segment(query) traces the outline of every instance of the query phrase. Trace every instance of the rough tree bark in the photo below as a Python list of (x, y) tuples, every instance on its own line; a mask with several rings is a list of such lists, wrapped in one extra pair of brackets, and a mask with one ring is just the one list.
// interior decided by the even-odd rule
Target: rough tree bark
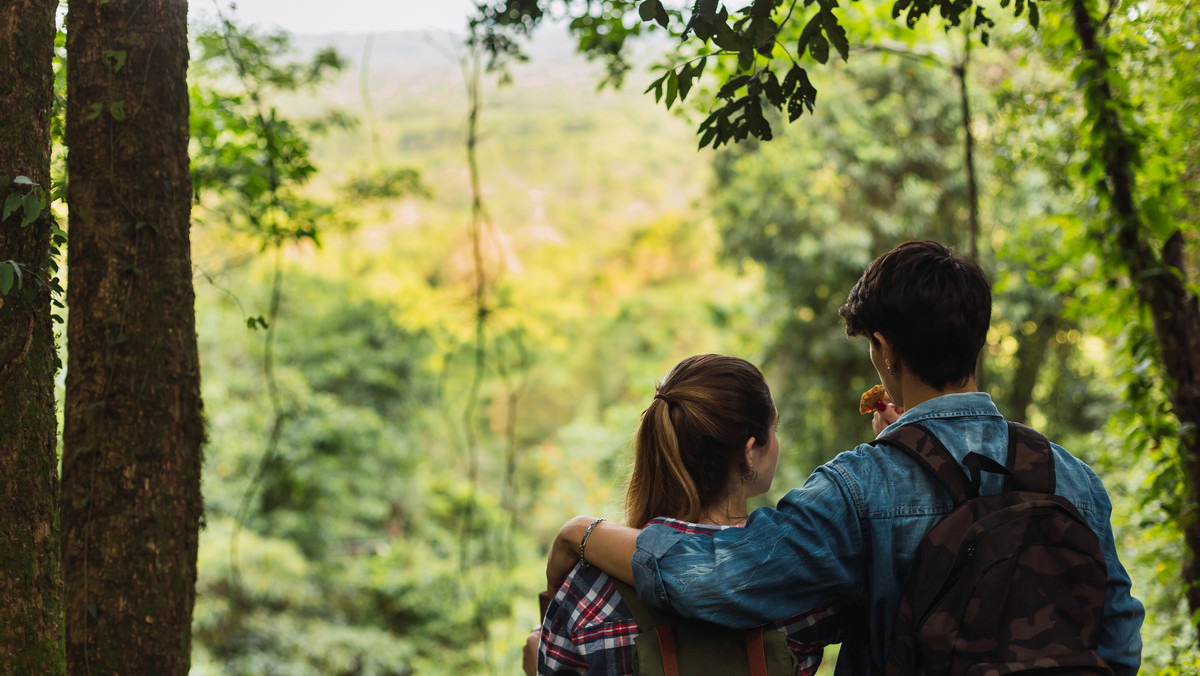
[(70, 207), (68, 368), (63, 451), (63, 562), (66, 581), (66, 657), (72, 673), (188, 674), (198, 534), (201, 515), (200, 472), (203, 435), (189, 237), (191, 190), (187, 152), (188, 128), (186, 0), (72, 0), (69, 11), (67, 133)]
[[(0, 675), (64, 674), (62, 646), (62, 577), (59, 559), (58, 485), (54, 388), (56, 361), (50, 308), (49, 263), (52, 221), (47, 210), (33, 222), (22, 227), (24, 211), (19, 209), (0, 223), (0, 265), (20, 264), (22, 282), (0, 297)], [(36, 188), (12, 183), (17, 176), (24, 176), (48, 190), (50, 183), (50, 122), (53, 94), (53, 56), (57, 0), (6, 0), (0, 3), (0, 142), (0, 206), (15, 192), (23, 195)]]
[(1082, 57), (1091, 62), (1091, 78), (1084, 80), (1085, 97), (1105, 140), (1101, 158), (1111, 199), (1111, 217), (1116, 235), (1110, 250), (1126, 267), (1140, 303), (1149, 311), (1158, 343), (1162, 368), (1168, 377), (1173, 411), (1180, 425), (1180, 452), (1184, 471), (1188, 479), (1188, 493), (1185, 497), (1184, 534), (1188, 555), (1184, 565), (1184, 586), (1192, 614), (1200, 614), (1200, 522), (1196, 511), (1200, 501), (1200, 307), (1194, 294), (1187, 288), (1183, 236), (1178, 230), (1166, 240), (1160, 253), (1151, 244), (1148, 227), (1137, 208), (1135, 175), (1136, 143), (1122, 125), (1119, 112), (1122, 108), (1106, 78), (1112, 70), (1099, 37), (1097, 23), (1089, 10), (1086, 0), (1072, 0), (1073, 25), (1082, 47)]

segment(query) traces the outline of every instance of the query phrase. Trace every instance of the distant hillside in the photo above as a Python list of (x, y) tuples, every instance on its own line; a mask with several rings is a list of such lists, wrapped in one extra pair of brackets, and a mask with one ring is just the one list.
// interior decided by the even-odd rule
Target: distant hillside
[[(527, 222), (534, 214), (554, 222), (561, 230), (622, 227), (663, 212), (688, 210), (707, 185), (709, 151), (697, 153), (693, 123), (680, 119), (642, 93), (652, 76), (644, 72), (630, 74), (625, 89), (598, 91), (602, 67), (578, 56), (563, 26), (548, 26), (539, 31), (529, 49), (530, 61), (514, 65), (512, 84), (499, 87), (496, 76), (487, 74), (481, 124), (480, 167), (491, 213), (500, 223)], [(462, 72), (456, 59), (463, 51), (456, 38), (445, 33), (405, 32), (375, 34), (369, 60), (369, 91), (375, 112), (383, 165), (416, 167), (434, 189), (434, 203), (417, 206), (427, 218), (430, 209), (443, 210), (443, 217), (465, 210), (468, 198), (464, 149), (466, 105)], [(365, 118), (359, 71), (367, 35), (295, 36), (297, 51), (308, 54), (327, 45), (335, 47), (352, 63), (340, 81), (322, 89), (316, 98), (291, 101), (284, 107), (293, 114), (310, 114), (322, 107), (335, 106), (364, 120), (356, 131), (320, 140), (315, 147), (317, 164), (323, 169), (317, 186), (337, 183), (375, 163)]]

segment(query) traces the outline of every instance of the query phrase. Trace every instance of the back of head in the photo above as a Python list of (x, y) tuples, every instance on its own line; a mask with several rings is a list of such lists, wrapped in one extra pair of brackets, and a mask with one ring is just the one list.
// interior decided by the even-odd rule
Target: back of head
[(634, 465), (626, 497), (626, 523), (639, 529), (657, 515), (689, 521), (697, 521), (703, 509), (724, 497), (731, 469), (750, 438), (754, 437), (757, 444), (766, 443), (775, 413), (770, 391), (760, 371), (746, 360), (722, 355), (706, 354), (686, 358), (673, 368), (659, 386), (654, 399), (643, 413), (636, 439)]
[(874, 341), (873, 334), (878, 332), (888, 339), (904, 365), (930, 386), (940, 389), (965, 383), (974, 372), (978, 355), (985, 343), (991, 314), (991, 288), (984, 272), (972, 259), (956, 255), (949, 247), (935, 241), (911, 241), (903, 243), (871, 262), (839, 311), (848, 336), (864, 335)]

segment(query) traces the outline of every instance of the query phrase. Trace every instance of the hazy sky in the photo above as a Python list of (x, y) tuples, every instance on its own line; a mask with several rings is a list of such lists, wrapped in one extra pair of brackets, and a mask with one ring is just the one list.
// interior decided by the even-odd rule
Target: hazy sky
[[(279, 27), (293, 33), (359, 33), (430, 29), (462, 32), (465, 28), (466, 16), (475, 4), (473, 0), (238, 0), (218, 0), (224, 12), (231, 4), (237, 5), (236, 15), (242, 23)], [(215, 15), (215, 0), (192, 0), (189, 4), (190, 15), (194, 18), (211, 17)]]

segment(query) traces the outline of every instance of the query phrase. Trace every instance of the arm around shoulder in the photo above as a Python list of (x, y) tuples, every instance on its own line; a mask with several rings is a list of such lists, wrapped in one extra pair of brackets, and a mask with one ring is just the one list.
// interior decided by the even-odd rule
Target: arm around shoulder
[(547, 561), (547, 581), (549, 591), (557, 590), (583, 554), (583, 559), (587, 564), (596, 566), (608, 574), (629, 584), (633, 584), (632, 560), (639, 531), (633, 528), (588, 516), (577, 516), (570, 520), (561, 528), (552, 545)]

